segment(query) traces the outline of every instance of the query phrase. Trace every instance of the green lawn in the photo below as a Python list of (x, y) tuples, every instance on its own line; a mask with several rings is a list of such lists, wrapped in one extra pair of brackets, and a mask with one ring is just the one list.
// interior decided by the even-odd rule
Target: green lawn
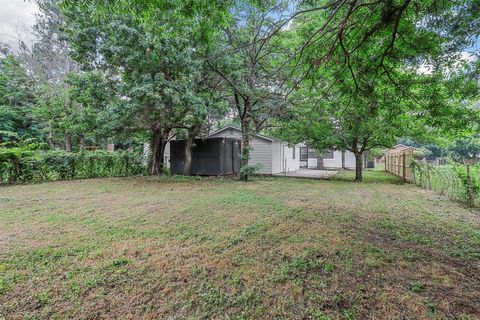
[(291, 178), (260, 178), (248, 183), (219, 179), (173, 178), (128, 178), (86, 180), (0, 187), (0, 318), (13, 319), (77, 318), (226, 319), (478, 319), (480, 312), (480, 212), (470, 210), (435, 194), (398, 181), (380, 171), (366, 172), (365, 183), (352, 183), (352, 172), (342, 173), (332, 181)]

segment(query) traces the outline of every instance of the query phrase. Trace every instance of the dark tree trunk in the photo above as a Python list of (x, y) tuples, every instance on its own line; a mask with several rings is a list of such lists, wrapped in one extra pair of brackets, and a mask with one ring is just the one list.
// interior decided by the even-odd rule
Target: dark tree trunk
[[(247, 121), (243, 121), (241, 125), (242, 133), (242, 139), (241, 160), (241, 168), (245, 168), (248, 167), (249, 162), (250, 144), (250, 129), (249, 124)], [(248, 181), (248, 174), (242, 174), (241, 176), (241, 180), (246, 181), (244, 182)]]
[(357, 182), (361, 182), (363, 178), (362, 173), (363, 175), (363, 152), (355, 152), (356, 170), (355, 181)]
[(201, 124), (197, 124), (189, 128), (188, 133), (188, 134), (185, 146), (185, 152), (184, 171), (184, 175), (189, 175), (191, 170), (192, 158), (192, 150), (194, 142), (194, 141), (196, 137), (200, 131), (201, 127)]
[(65, 133), (64, 136), (64, 141), (65, 151), (70, 152), (72, 151), (72, 138), (70, 133)]
[(186, 141), (185, 148), (185, 152), (184, 171), (184, 175), (190, 175), (192, 159), (192, 149), (195, 137), (196, 136), (192, 135), (189, 134)]
[(151, 157), (149, 172), (150, 175), (157, 175), (163, 173), (164, 169), (164, 154), (166, 145), (168, 142), (168, 138), (170, 130), (163, 131), (163, 133), (161, 129), (153, 129), (153, 133), (151, 147), (152, 156)]

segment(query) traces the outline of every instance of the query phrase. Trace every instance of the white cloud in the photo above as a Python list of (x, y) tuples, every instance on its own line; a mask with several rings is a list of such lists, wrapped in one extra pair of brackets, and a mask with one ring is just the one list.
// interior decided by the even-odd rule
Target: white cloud
[(35, 22), (35, 15), (38, 11), (38, 7), (33, 1), (25, 0), (0, 0), (0, 41), (8, 44), (15, 51), (18, 47), (18, 37), (27, 42), (31, 41), (33, 37), (30, 30)]

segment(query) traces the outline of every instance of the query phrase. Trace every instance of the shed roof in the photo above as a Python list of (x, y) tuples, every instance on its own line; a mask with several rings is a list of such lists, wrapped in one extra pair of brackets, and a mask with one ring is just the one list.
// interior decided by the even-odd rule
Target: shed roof
[[(255, 137), (259, 138), (272, 142), (276, 141), (280, 142), (284, 142), (281, 140), (276, 138), (263, 135), (256, 133), (252, 133), (251, 135)], [(211, 136), (219, 133), (224, 131), (228, 129), (231, 129), (241, 132), (241, 129), (237, 127), (232, 125), (227, 125), (229, 126), (224, 127), (213, 132), (208, 136), (211, 137)]]

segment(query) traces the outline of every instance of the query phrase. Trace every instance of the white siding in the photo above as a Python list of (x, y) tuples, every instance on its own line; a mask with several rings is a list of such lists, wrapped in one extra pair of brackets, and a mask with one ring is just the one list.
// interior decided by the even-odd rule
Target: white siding
[(241, 139), (242, 137), (241, 131), (232, 128), (228, 128), (226, 129), (221, 131), (215, 134), (207, 136), (210, 138), (216, 137), (225, 138), (236, 138)]
[[(282, 165), (283, 172), (288, 172), (295, 171), (299, 170), (299, 164), (300, 166), (299, 158), (300, 156), (299, 147), (294, 147), (294, 148), (287, 146), (289, 145), (284, 144), (283, 148), (284, 148), (283, 156), (284, 158), (283, 167)], [(295, 151), (295, 157), (293, 157), (293, 151)]]
[[(148, 163), (148, 159), (150, 155), (151, 150), (150, 149), (150, 143), (146, 141), (143, 145), (142, 160), (142, 164), (146, 166)], [(167, 169), (170, 168), (170, 141), (166, 144), (164, 154), (164, 162)]]
[[(334, 152), (334, 158), (332, 159), (323, 159), (324, 167), (327, 169), (341, 169), (342, 167), (342, 152), (337, 150), (335, 151)], [(345, 151), (345, 167), (348, 169), (354, 169), (355, 167), (355, 156), (352, 152), (348, 151)]]
[(254, 137), (250, 142), (251, 146), (249, 165), (253, 165), (260, 164), (261, 167), (258, 173), (268, 174), (272, 174), (272, 142), (262, 139)]
[(348, 151), (346, 151), (345, 154), (345, 164), (346, 168), (353, 169), (355, 169), (356, 165), (355, 156), (352, 152)]
[(165, 147), (165, 148), (164, 154), (165, 164), (167, 168), (170, 168), (170, 158), (171, 160), (170, 153), (170, 140)]
[(317, 168), (318, 162), (317, 158), (308, 158), (308, 168), (312, 168), (315, 169)]
[(278, 173), (282, 172), (281, 160), (282, 155), (281, 154), (281, 143), (277, 141), (273, 141), (275, 142), (272, 142), (272, 151), (271, 155), (272, 159), (272, 174)]
[(323, 164), (324, 168), (342, 168), (342, 152), (340, 151), (334, 151), (334, 154), (333, 159), (323, 159)]

